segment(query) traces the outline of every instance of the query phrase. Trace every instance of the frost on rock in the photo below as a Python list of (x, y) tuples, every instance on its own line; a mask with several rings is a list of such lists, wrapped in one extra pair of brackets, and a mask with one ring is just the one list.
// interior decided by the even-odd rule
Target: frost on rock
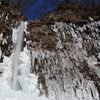
[(39, 75), (39, 82), (43, 81), (42, 86), (45, 92), (49, 91), (48, 92), (48, 98), (51, 100), (99, 100), (99, 96), (100, 92), (98, 88), (100, 85), (99, 86), (100, 80), (98, 83), (98, 81), (100, 77), (99, 71), (100, 73), (100, 68), (96, 66), (99, 66), (99, 62), (98, 62), (100, 59), (99, 55), (100, 49), (100, 39), (99, 35), (100, 29), (97, 27), (100, 26), (99, 22), (95, 22), (89, 23), (85, 25), (82, 27), (76, 28), (76, 26), (71, 23), (72, 24), (68, 24), (60, 22), (59, 23), (55, 23), (55, 25), (52, 25), (51, 28), (56, 34), (57, 41), (56, 46), (54, 49), (55, 50), (48, 50), (40, 48), (37, 49), (33, 48), (30, 47), (32, 52), (32, 66), (33, 66), (31, 70), (37, 74)]
[[(68, 59), (68, 55), (65, 51), (65, 55), (63, 52), (58, 51), (58, 52), (57, 56), (56, 53), (48, 51), (40, 51), (42, 50), (37, 51), (33, 50), (32, 52), (33, 56), (33, 61), (32, 59), (33, 63), (34, 63), (35, 63), (35, 59), (38, 59), (38, 61), (37, 65), (34, 64), (33, 67), (34, 65), (33, 69), (35, 69), (36, 68), (36, 72), (40, 70), (41, 70), (41, 75), (42, 73), (45, 77), (46, 81), (46, 85), (48, 88), (48, 98), (51, 100), (81, 100), (79, 99), (86, 100), (96, 100), (93, 98), (97, 98), (95, 99), (99, 100), (98, 95), (99, 97), (98, 91), (93, 82), (94, 81), (89, 80), (89, 81), (83, 78), (83, 75), (79, 72), (77, 68), (74, 68), (75, 72), (71, 69), (73, 69), (73, 65), (69, 58)], [(39, 64), (42, 63), (39, 61), (43, 61), (44, 65), (43, 70), (39, 68)], [(49, 60), (46, 62), (43, 60), (45, 59)], [(42, 58), (42, 54), (44, 55)], [(35, 67), (37, 67), (38, 65), (38, 67), (38, 69)], [(94, 93), (92, 96), (92, 92)], [(59, 57), (60, 59), (56, 58)], [(89, 86), (87, 85), (90, 84)], [(73, 77), (74, 75), (74, 79)], [(40, 66), (41, 67), (41, 64)]]

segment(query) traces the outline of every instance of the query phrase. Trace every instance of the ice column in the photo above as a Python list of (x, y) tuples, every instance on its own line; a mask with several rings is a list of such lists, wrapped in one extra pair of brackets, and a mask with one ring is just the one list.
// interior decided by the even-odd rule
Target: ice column
[(18, 62), (19, 56), (22, 46), (23, 34), (24, 26), (24, 22), (21, 22), (21, 25), (19, 26), (18, 37), (17, 35), (17, 40), (15, 48), (14, 57), (13, 70), (13, 89), (17, 91), (18, 90), (20, 90), (20, 85), (17, 79), (18, 73)]

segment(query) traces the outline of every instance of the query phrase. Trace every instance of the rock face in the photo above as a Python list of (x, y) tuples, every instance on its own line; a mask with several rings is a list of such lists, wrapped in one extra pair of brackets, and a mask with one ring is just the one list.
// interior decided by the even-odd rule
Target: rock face
[[(93, 21), (91, 17), (89, 20), (83, 21), (81, 21), (81, 17), (79, 14), (79, 22), (77, 22), (78, 18), (74, 21), (69, 20), (71, 21), (69, 22), (74, 22), (77, 24), (68, 23), (69, 19), (68, 18), (72, 18), (74, 20), (73, 17), (71, 17), (72, 13), (68, 10), (61, 14), (62, 13), (61, 8), (58, 12), (57, 17), (52, 18), (52, 15), (49, 16), (50, 18), (46, 17), (40, 19), (42, 20), (33, 21), (29, 21), (27, 27), (27, 32), (25, 31), (24, 37), (24, 41), (23, 46), (26, 45), (31, 52), (32, 61), (31, 62), (32, 65), (31, 72), (36, 74), (40, 77), (38, 79), (39, 87), (39, 89), (42, 84), (42, 91), (40, 88), (40, 92), (41, 96), (45, 91), (45, 95), (51, 100), (100, 100), (100, 47), (100, 21)], [(4, 6), (0, 6), (1, 7), (0, 12), (1, 16), (0, 17), (0, 47), (1, 47), (0, 51), (1, 56), (0, 57), (2, 62), (2, 59), (3, 55), (9, 56), (12, 52), (13, 47), (12, 40), (12, 27), (17, 29), (17, 27), (22, 19), (25, 18), (21, 13), (17, 11), (12, 9), (9, 5), (9, 4), (2, 0), (1, 3)], [(65, 17), (65, 15), (67, 16), (68, 13), (69, 17)], [(49, 19), (48, 20), (47, 22), (45, 18)], [(76, 13), (74, 12), (74, 13), (76, 17)], [(55, 16), (57, 15), (54, 12)], [(78, 9), (75, 5), (74, 6)]]
[[(71, 23), (67, 24), (62, 22), (58, 23), (58, 22), (53, 25), (51, 25), (50, 32), (46, 33), (48, 34), (47, 36), (42, 34), (41, 31), (35, 32), (36, 27), (33, 32), (31, 28), (30, 32), (31, 40), (32, 42), (28, 45), (30, 52), (31, 50), (32, 58), (32, 66), (31, 73), (35, 72), (38, 76), (39, 74), (39, 83), (42, 84), (43, 88), (47, 96), (53, 95), (53, 96), (52, 100), (81, 100), (79, 99), (86, 100), (95, 100), (95, 99), (99, 100), (100, 98), (100, 73), (99, 75), (100, 67), (99, 69), (100, 63), (99, 65), (100, 60), (99, 55), (100, 57), (100, 21), (97, 22), (93, 21), (95, 22), (90, 22), (82, 27), (76, 28), (76, 25)], [(36, 42), (37, 43), (39, 44), (35, 46)], [(41, 30), (41, 28), (37, 30)], [(52, 40), (54, 39), (55, 41)]]
[[(54, 10), (43, 16), (40, 20), (42, 21), (46, 21), (46, 20), (54, 22), (63, 22), (70, 23), (74, 23), (78, 24), (78, 23), (82, 21), (80, 20), (85, 20), (89, 18), (87, 17), (92, 17), (93, 19), (97, 21), (98, 20), (100, 20), (100, 9), (99, 11), (100, 7), (98, 7), (95, 9), (93, 9), (93, 10), (82, 7), (82, 6), (71, 3), (64, 3), (59, 6)], [(85, 23), (81, 23), (82, 25)]]
[(4, 0), (0, 0), (0, 45), (2, 53), (0, 61), (1, 62), (3, 58), (3, 55), (9, 56), (10, 55), (12, 51), (11, 51), (13, 43), (12, 45), (12, 38), (11, 40), (12, 32), (12, 26), (14, 28), (19, 26), (17, 25), (19, 25), (21, 20), (23, 20), (24, 22), (25, 18), (17, 9), (13, 8)]

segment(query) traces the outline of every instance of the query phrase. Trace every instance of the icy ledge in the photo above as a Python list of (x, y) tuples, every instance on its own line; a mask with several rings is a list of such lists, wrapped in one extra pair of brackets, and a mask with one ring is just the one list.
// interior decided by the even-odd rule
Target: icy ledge
[(30, 70), (31, 66), (30, 57), (30, 53), (27, 49), (27, 47), (25, 47), (23, 51), (23, 52), (20, 53), (19, 62), (19, 67), (18, 65), (19, 70), (18, 70), (20, 74), (19, 73), (18, 80), (20, 84), (21, 88), (21, 89), (22, 90), (18, 91), (17, 92), (12, 89), (12, 75), (13, 55), (15, 54), (12, 54), (9, 58), (5, 56), (4, 59), (3, 63), (0, 63), (0, 69), (3, 69), (3, 72), (1, 76), (0, 77), (0, 100), (34, 100), (32, 99), (37, 100), (47, 100), (47, 99), (44, 95), (40, 96), (39, 95), (39, 90), (37, 86), (38, 76), (37, 76), (32, 73), (31, 75)]

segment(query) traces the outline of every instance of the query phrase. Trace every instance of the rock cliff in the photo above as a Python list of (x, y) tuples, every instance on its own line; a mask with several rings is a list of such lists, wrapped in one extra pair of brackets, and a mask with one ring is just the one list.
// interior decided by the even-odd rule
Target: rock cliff
[(16, 28), (20, 25), (20, 21), (22, 20), (25, 21), (26, 19), (26, 17), (21, 14), (16, 8), (12, 8), (9, 4), (9, 3), (4, 0), (0, 0), (0, 46), (2, 53), (0, 62), (2, 62), (3, 58), (3, 55), (9, 56), (10, 55), (12, 51), (10, 51), (14, 48), (11, 46), (13, 46), (11, 37), (12, 35), (12, 28)]
[[(77, 15), (77, 11), (79, 11), (78, 6), (73, 5), (69, 3), (70, 6), (66, 4), (64, 4), (62, 9), (62, 6), (49, 14), (45, 16), (39, 20), (35, 21), (28, 21), (27, 29), (28, 30), (24, 32), (24, 40), (23, 44), (27, 46), (31, 53), (31, 63), (32, 67), (31, 69), (31, 73), (34, 73), (39, 76), (38, 81), (40, 92), (41, 96), (45, 91), (45, 95), (52, 100), (99, 100), (100, 98), (100, 45), (100, 22), (99, 15), (100, 17), (99, 13), (98, 16), (90, 15), (95, 19), (93, 20), (90, 16), (89, 18), (90, 13), (85, 15), (81, 14), (81, 9), (83, 9), (83, 13), (87, 9), (85, 9), (81, 8), (79, 13)], [(1, 56), (1, 60), (3, 60), (3, 55), (9, 56), (12, 52), (13, 47), (12, 36), (12, 27), (15, 28), (20, 24), (20, 21), (25, 19), (25, 17), (19, 12), (14, 10), (10, 7), (8, 3), (1, 1), (0, 20), (0, 45), (2, 54)], [(77, 8), (76, 12), (72, 12), (72, 11), (68, 9), (72, 9)], [(66, 9), (66, 5), (71, 8)], [(42, 89), (41, 91), (40, 87), (42, 83)], [(85, 17), (87, 17), (86, 21)], [(62, 10), (63, 8), (64, 12)], [(79, 24), (82, 23), (81, 25)]]

